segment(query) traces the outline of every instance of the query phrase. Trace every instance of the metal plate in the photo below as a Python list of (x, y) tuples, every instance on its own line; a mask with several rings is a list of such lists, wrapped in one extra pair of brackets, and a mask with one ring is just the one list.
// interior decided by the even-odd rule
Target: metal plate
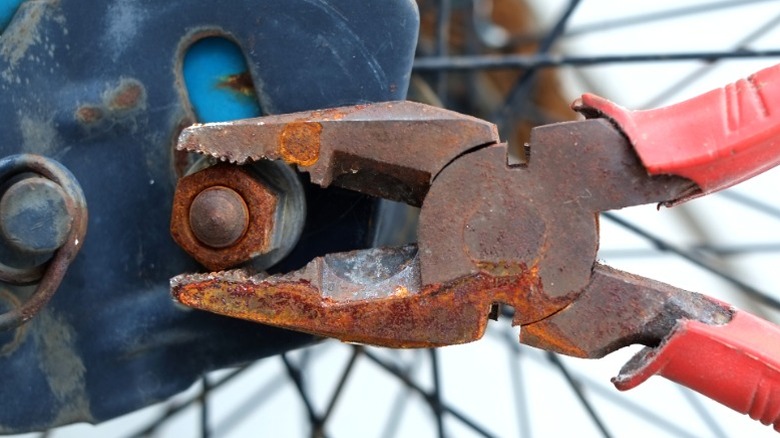
[[(150, 0), (93, 2), (53, 0), (24, 2), (9, 27), (0, 35), (1, 154), (37, 153), (59, 160), (74, 173), (84, 190), (91, 218), (84, 247), (49, 306), (17, 335), (0, 337), (0, 343), (11, 339), (12, 348), (0, 347), (0, 432), (19, 432), (79, 421), (99, 422), (161, 400), (187, 387), (203, 371), (269, 355), (310, 342), (312, 337), (175, 307), (168, 292), (168, 280), (175, 274), (200, 270), (169, 236), (170, 205), (181, 159), (172, 150), (177, 133), (194, 120), (183, 85), (181, 65), (186, 48), (200, 37), (222, 35), (237, 42), (245, 54), (263, 112), (278, 113), (405, 98), (419, 22), (415, 3), (405, 0), (346, 0), (186, 1), (154, 2)], [(366, 246), (371, 241), (367, 229), (373, 201), (338, 189), (307, 188), (310, 202), (328, 207), (310, 217), (303, 242), (279, 269), (300, 266), (317, 254)], [(343, 222), (332, 220), (354, 206)]]

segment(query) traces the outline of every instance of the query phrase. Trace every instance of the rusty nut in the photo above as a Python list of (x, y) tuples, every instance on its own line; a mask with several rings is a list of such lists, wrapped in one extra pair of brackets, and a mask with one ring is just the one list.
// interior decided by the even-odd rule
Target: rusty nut
[(271, 250), (273, 230), (280, 196), (276, 191), (259, 180), (246, 169), (233, 165), (221, 163), (184, 177), (179, 181), (174, 195), (171, 224), (171, 233), (174, 240), (190, 255), (209, 270), (224, 270), (238, 265)]

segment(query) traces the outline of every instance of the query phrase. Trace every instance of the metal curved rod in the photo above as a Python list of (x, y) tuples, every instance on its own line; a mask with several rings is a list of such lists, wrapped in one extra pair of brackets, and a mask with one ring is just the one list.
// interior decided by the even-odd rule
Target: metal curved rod
[[(18, 154), (0, 160), (0, 180), (5, 180), (14, 175), (25, 172), (34, 172), (60, 185), (66, 194), (66, 208), (72, 220), (71, 227), (64, 245), (57, 250), (39, 281), (37, 288), (30, 298), (19, 307), (0, 315), (0, 332), (18, 327), (32, 318), (51, 298), (58, 288), (69, 266), (82, 246), (87, 227), (88, 216), (85, 198), (80, 186), (73, 175), (64, 167), (55, 161), (45, 157), (31, 154)], [(21, 276), (14, 275), (23, 271), (0, 264), (0, 281), (13, 283), (28, 282), (36, 269), (26, 272)]]

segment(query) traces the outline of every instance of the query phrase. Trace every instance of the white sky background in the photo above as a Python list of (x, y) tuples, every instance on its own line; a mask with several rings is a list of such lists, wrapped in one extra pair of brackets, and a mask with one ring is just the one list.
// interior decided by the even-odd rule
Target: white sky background
[[(494, 329), (481, 342), (440, 349), (444, 399), (501, 436), (519, 436), (519, 411), (513, 391), (509, 363), (519, 364), (526, 389), (525, 396), (533, 437), (564, 436), (600, 436), (560, 375), (537, 350), (523, 347), (521, 361), (512, 360), (503, 337), (509, 329), (501, 324), (491, 323)], [(737, 41), (780, 13), (780, 0), (630, 28), (592, 34), (575, 41), (567, 40), (562, 48), (570, 53), (589, 54), (653, 52), (718, 51), (731, 50)], [(678, 387), (660, 378), (653, 378), (636, 389), (620, 395), (626, 402), (612, 403), (598, 392), (617, 393), (608, 381), (631, 355), (631, 351), (621, 351), (599, 361), (564, 359), (569, 370), (597, 384), (599, 389), (585, 389), (615, 436), (664, 436), (664, 431), (654, 428), (654, 421), (638, 419), (620, 406), (628, 402), (636, 403), (689, 429), (693, 436), (714, 436), (703, 424)], [(708, 238), (720, 243), (780, 242), (779, 220), (746, 209), (726, 199), (715, 196), (690, 202), (682, 211), (703, 227), (703, 232), (682, 219), (675, 210), (657, 210), (652, 206), (628, 209), (621, 214), (681, 245)], [(292, 385), (288, 383), (263, 404), (253, 403), (257, 409), (242, 420), (228, 422), (234, 426), (228, 435), (220, 433), (230, 412), (252, 398), (257, 391), (286, 376), (279, 358), (258, 362), (248, 374), (212, 395), (210, 402), (212, 424), (219, 436), (254, 436), (299, 437), (308, 434), (305, 413)], [(368, 361), (360, 360), (335, 413), (336, 417), (328, 429), (330, 437), (380, 437), (395, 397), (405, 389)], [(647, 243), (602, 220), (602, 257), (611, 265), (692, 290), (704, 292), (738, 303), (743, 308), (752, 305), (729, 294), (730, 287), (678, 258), (667, 256), (608, 258), (611, 250), (651, 248)], [(696, 62), (679, 62), (657, 65), (641, 64), (583, 69), (589, 81), (598, 85), (598, 92), (627, 107), (639, 108), (681, 77), (702, 65)], [(700, 3), (712, 2), (584, 0), (573, 16), (571, 27), (604, 20)], [(307, 383), (322, 406), (349, 357), (350, 349), (333, 342), (317, 348), (315, 365), (307, 375)], [(778, 255), (770, 252), (764, 255), (729, 259), (724, 266), (748, 282), (767, 291), (778, 291)], [(725, 61), (672, 100), (677, 101), (737, 79), (780, 60), (740, 61)], [(161, 412), (160, 405), (97, 427), (76, 424), (54, 433), (53, 437), (124, 436)], [(702, 400), (729, 436), (775, 436), (771, 429), (709, 401)], [(396, 436), (435, 436), (436, 430), (426, 405), (414, 396), (410, 397)], [(780, 207), (779, 172), (773, 171), (733, 189)], [(198, 436), (199, 412), (194, 408), (178, 416), (158, 435), (179, 437)], [(542, 20), (553, 20), (566, 3), (564, 0), (535, 2)], [(587, 90), (573, 72), (565, 73), (565, 87), (571, 98)], [(749, 47), (753, 48), (779, 48), (780, 27)], [(449, 436), (472, 437), (471, 431), (448, 418), (446, 425)], [(416, 377), (426, 386), (431, 385), (426, 353)], [(184, 397), (198, 393), (198, 383)], [(403, 352), (403, 357), (414, 357), (415, 352)]]

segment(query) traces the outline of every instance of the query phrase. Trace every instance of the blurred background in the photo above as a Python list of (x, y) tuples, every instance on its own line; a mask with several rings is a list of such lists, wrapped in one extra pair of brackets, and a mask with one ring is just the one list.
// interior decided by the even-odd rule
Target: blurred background
[[(692, 437), (773, 436), (773, 430), (661, 378), (653, 378), (634, 390), (620, 394), (609, 381), (638, 348), (625, 349), (600, 360), (581, 360), (549, 354), (517, 343), (519, 330), (502, 319), (492, 323), (481, 342), (432, 350), (397, 351), (348, 345), (326, 339), (315, 346), (231, 369), (214, 371), (173, 399), (100, 425), (72, 425), (42, 434), (55, 437), (112, 436), (267, 436), (282, 437), (321, 436), (341, 437), (472, 436), (688, 436)], [(422, 28), (418, 49), (419, 64), (410, 89), (410, 98), (477, 115), (500, 123), (504, 138), (521, 145), (532, 125), (576, 118), (567, 105), (583, 92), (594, 92), (633, 110), (668, 105), (736, 80), (780, 60), (772, 57), (696, 60), (698, 54), (776, 50), (780, 45), (780, 1), (660, 0), (652, 2), (505, 0), (419, 0)], [(670, 209), (650, 205), (622, 210), (602, 219), (599, 259), (612, 266), (723, 299), (778, 323), (778, 311), (761, 302), (779, 299), (780, 203), (780, 172), (770, 171), (732, 189)], [(435, 71), (425, 66), (425, 58), (458, 56), (479, 57), (527, 53), (562, 60), (560, 68)], [(615, 55), (662, 57), (667, 54), (693, 54), (687, 61), (600, 62), (599, 58)], [(193, 54), (189, 74), (196, 75), (212, 63), (197, 60), (214, 54)], [(243, 102), (236, 113), (202, 117), (235, 118), (257, 115)], [(593, 59), (585, 66), (565, 60)]]

